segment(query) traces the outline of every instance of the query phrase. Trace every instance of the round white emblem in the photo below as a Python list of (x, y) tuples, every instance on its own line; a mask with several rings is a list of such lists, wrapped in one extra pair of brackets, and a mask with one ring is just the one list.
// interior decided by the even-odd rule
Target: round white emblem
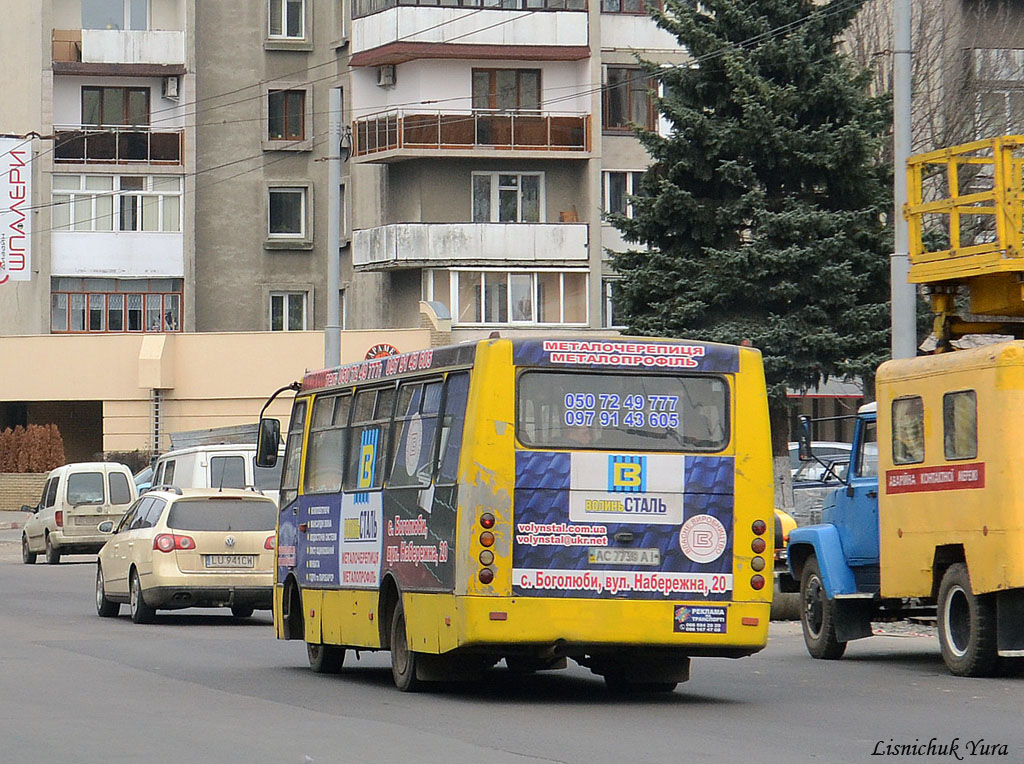
[(229, 535), (225, 538), (225, 542), (226, 546), (231, 547), (235, 546), (235, 539), (234, 537)]
[(682, 526), (679, 535), (679, 542), (681, 550), (690, 560), (700, 563), (709, 563), (719, 558), (726, 548), (727, 540), (727, 533), (721, 522), (711, 515), (703, 514), (689, 518)]

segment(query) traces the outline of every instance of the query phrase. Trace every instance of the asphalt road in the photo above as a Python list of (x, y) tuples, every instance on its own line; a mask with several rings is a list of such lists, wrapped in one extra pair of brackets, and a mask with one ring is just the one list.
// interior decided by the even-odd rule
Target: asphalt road
[[(691, 680), (669, 696), (628, 699), (609, 697), (600, 678), (573, 664), (567, 670), (518, 678), (497, 667), (483, 683), (424, 694), (401, 694), (391, 684), (388, 654), (364, 654), (357, 662), (350, 653), (343, 674), (319, 677), (308, 670), (302, 643), (275, 641), (268, 614), (239, 622), (218, 611), (182, 611), (159, 616), (155, 625), (134, 626), (126, 614), (115, 620), (96, 617), (93, 598), (94, 556), (69, 557), (59, 566), (21, 565), (14, 530), (0, 533), (0, 762), (268, 762), (288, 764), (343, 762), (578, 762), (582, 764), (660, 762), (874, 762), (886, 746), (956, 742), (957, 756), (903, 756), (914, 761), (1024, 761), (1024, 678), (956, 679), (945, 671), (934, 639), (911, 634), (875, 637), (852, 644), (842, 662), (813, 661), (804, 650), (797, 623), (774, 623), (768, 649), (743, 660), (694, 659)], [(1006, 746), (1006, 756), (971, 755), (968, 740)]]

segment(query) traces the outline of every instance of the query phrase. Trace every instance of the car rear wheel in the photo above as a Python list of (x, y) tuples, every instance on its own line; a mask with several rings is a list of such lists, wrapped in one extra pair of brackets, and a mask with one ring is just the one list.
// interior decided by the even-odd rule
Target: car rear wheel
[(393, 680), (399, 690), (405, 692), (413, 692), (422, 688), (422, 681), (416, 677), (417, 654), (408, 647), (404, 611), (400, 599), (395, 607), (392, 617), (390, 633), (390, 644)]
[(254, 607), (250, 605), (232, 605), (230, 609), (233, 616), (237, 618), (246, 618), (251, 617), (254, 611)]
[(998, 664), (995, 624), (995, 609), (991, 598), (973, 593), (967, 566), (962, 562), (949, 566), (942, 579), (938, 594), (937, 620), (940, 645), (943, 659), (951, 673), (958, 676), (984, 676), (993, 674)]
[(137, 624), (142, 624), (151, 623), (155, 617), (156, 609), (145, 603), (139, 577), (137, 571), (132, 570), (130, 581), (130, 609), (132, 621)]
[(339, 646), (310, 643), (306, 643), (308, 661), (311, 668), (315, 673), (330, 674), (335, 674), (340, 672), (343, 666), (345, 657), (345, 649)]
[(24, 564), (35, 564), (37, 557), (37, 553), (30, 551), (27, 535), (23, 533), (21, 545), (22, 545), (22, 560)]
[(802, 573), (800, 590), (801, 604), (801, 621), (806, 648), (812, 657), (820, 659), (841, 659), (848, 643), (839, 641), (836, 636), (834, 617), (834, 604), (827, 596), (816, 557), (812, 556), (807, 559)]
[(52, 545), (51, 539), (49, 534), (46, 534), (45, 539), (45, 560), (47, 564), (54, 565), (59, 564), (61, 556), (61, 552)]
[(96, 579), (96, 606), (97, 612), (100, 617), (114, 617), (120, 614), (120, 604), (107, 599), (105, 595), (104, 584), (104, 579), (102, 569), (98, 564)]

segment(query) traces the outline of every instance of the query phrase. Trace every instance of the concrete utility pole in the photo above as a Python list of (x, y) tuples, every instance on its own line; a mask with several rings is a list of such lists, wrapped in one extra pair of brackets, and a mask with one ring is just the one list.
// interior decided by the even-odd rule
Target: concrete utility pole
[(340, 205), (342, 118), (341, 88), (330, 88), (329, 96), (328, 187), (328, 225), (327, 248), (328, 265), (327, 282), (327, 320), (324, 339), (324, 366), (329, 368), (340, 365), (341, 326), (340, 321), (340, 235), (341, 213)]
[(916, 287), (908, 282), (909, 266), (909, 226), (903, 214), (903, 207), (907, 200), (906, 162), (910, 154), (912, 132), (911, 121), (911, 11), (910, 0), (895, 0), (893, 15), (894, 39), (893, 43), (894, 155), (894, 252), (891, 258), (891, 354), (894, 359), (916, 356)]

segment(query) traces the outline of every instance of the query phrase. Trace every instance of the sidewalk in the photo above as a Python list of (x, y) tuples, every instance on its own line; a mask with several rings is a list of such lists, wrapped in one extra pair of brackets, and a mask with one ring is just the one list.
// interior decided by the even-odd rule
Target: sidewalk
[(19, 529), (23, 527), (26, 521), (31, 515), (27, 513), (19, 511), (0, 511), (0, 530)]

